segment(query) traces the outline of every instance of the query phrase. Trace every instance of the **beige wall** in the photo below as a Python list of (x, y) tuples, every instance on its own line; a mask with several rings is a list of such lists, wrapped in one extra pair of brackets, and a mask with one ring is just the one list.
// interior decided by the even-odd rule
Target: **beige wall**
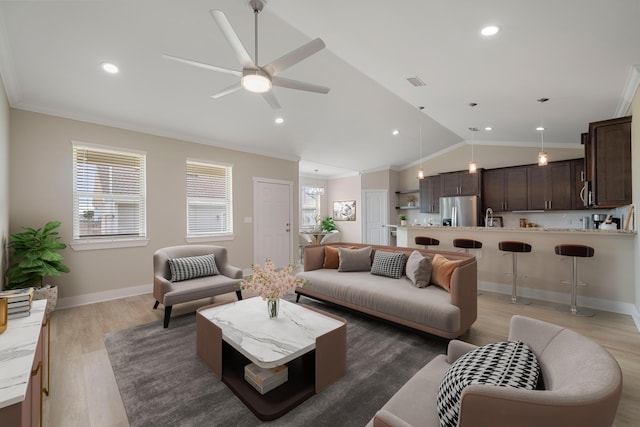
[(8, 240), (9, 220), (9, 124), (10, 110), (4, 86), (0, 78), (0, 247), (0, 290), (4, 287), (5, 276), (4, 275), (7, 265), (7, 251), (6, 244)]
[[(479, 168), (490, 169), (494, 168), (530, 164), (536, 164), (539, 147), (498, 146), (494, 145), (480, 145), (476, 144), (474, 150), (474, 156)], [(471, 157), (470, 146), (462, 145), (450, 151), (422, 161), (426, 176), (435, 175), (439, 173), (466, 170)], [(551, 161), (558, 161), (584, 157), (584, 150), (580, 144), (574, 149), (545, 147)], [(418, 164), (401, 171), (400, 189), (408, 189), (417, 188), (417, 178)], [(579, 139), (579, 134), (575, 137)]]
[(328, 215), (332, 216), (333, 202), (335, 201), (356, 200), (356, 221), (336, 221), (336, 225), (342, 234), (342, 241), (349, 242), (362, 242), (362, 214), (363, 212), (361, 202), (361, 176), (354, 176), (352, 177), (340, 178), (329, 181), (328, 186), (327, 200), (328, 206)]
[[(253, 224), (243, 220), (253, 216), (253, 178), (258, 177), (289, 181), (298, 189), (298, 162), (282, 160), (120, 129), (19, 110), (12, 109), (10, 116), (10, 197), (9, 222), (11, 231), (19, 230), (22, 226), (41, 226), (49, 220), (61, 220), (61, 239), (68, 244), (72, 238), (72, 140), (145, 151), (147, 155), (147, 230), (149, 244), (145, 247), (76, 251), (68, 247), (63, 254), (71, 272), (52, 281), (59, 284), (61, 297), (72, 297), (89, 294), (103, 293), (129, 287), (148, 285), (150, 291), (152, 280), (152, 256), (155, 250), (164, 246), (185, 244), (186, 213), (185, 176), (185, 161), (186, 157), (220, 162), (233, 165), (234, 221), (235, 240), (211, 243), (228, 247), (231, 264), (247, 269), (253, 262)], [(294, 190), (294, 230), (298, 225), (298, 192)]]

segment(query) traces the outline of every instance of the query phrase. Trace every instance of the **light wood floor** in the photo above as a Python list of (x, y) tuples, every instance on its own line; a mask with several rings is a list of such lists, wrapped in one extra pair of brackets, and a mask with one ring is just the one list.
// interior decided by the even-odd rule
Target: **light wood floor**
[[(53, 313), (51, 320), (51, 342), (52, 350), (50, 395), (44, 399), (44, 426), (49, 427), (100, 427), (129, 426), (128, 422), (103, 342), (103, 334), (162, 319), (164, 309), (152, 310), (154, 300), (150, 294), (57, 311)], [(607, 312), (599, 312), (592, 318), (573, 317), (556, 311), (552, 304), (536, 301), (531, 306), (517, 306), (499, 300), (497, 295), (485, 292), (478, 296), (479, 316), (472, 329), (461, 339), (479, 345), (506, 339), (510, 317), (515, 313), (540, 319), (570, 328), (594, 340), (609, 350), (618, 361), (622, 369), (624, 386), (622, 398), (614, 426), (636, 426), (640, 425), (640, 335), (631, 317)], [(194, 311), (197, 307), (208, 304), (208, 299), (174, 307), (174, 315)], [(215, 298), (216, 302), (235, 299), (235, 293)]]

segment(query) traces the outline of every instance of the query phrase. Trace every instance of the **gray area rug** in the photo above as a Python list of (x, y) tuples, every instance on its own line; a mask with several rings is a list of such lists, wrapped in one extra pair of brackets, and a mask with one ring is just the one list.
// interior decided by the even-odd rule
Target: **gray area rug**
[[(172, 318), (169, 329), (163, 329), (160, 321), (106, 334), (104, 340), (131, 427), (152, 426), (279, 426), (364, 426), (397, 390), (416, 372), (438, 354), (444, 353), (448, 340), (415, 332), (330, 305), (325, 305), (303, 297), (300, 302), (339, 315), (347, 320), (347, 372), (345, 376), (320, 393), (315, 395), (279, 419), (269, 422), (260, 421), (196, 356), (195, 333), (195, 313)], [(420, 405), (420, 396), (416, 396), (416, 404)]]

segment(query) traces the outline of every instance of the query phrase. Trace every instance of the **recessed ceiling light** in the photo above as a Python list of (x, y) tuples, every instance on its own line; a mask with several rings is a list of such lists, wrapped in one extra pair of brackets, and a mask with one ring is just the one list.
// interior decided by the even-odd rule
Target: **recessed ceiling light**
[(284, 118), (280, 117), (276, 117), (278, 118), (274, 118), (276, 119), (274, 120), (276, 124), (283, 124), (284, 122)]
[(486, 131), (491, 131), (494, 129), (490, 126), (488, 126), (483, 129)]
[(394, 136), (396, 136), (400, 133), (398, 129), (394, 129), (392, 132), (393, 137)]
[(536, 127), (536, 130), (539, 131), (544, 131), (545, 129), (544, 127), (540, 126)]
[(111, 74), (115, 74), (119, 72), (119, 69), (115, 64), (107, 62), (105, 62), (101, 64), (102, 69), (106, 72)]
[(481, 34), (485, 36), (491, 36), (496, 34), (500, 31), (500, 27), (499, 27), (495, 25), (490, 25), (485, 27), (481, 29)]

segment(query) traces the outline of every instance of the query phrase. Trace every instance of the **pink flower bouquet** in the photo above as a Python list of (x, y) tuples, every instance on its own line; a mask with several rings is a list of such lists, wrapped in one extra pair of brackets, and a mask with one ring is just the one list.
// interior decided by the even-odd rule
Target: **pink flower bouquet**
[(270, 259), (267, 259), (263, 268), (257, 265), (252, 265), (252, 275), (244, 279), (241, 284), (241, 289), (257, 293), (263, 300), (269, 300), (282, 298), (287, 292), (305, 284), (304, 280), (300, 278), (296, 278), (293, 274), (295, 267), (294, 265), (289, 265), (276, 270), (273, 263)]

